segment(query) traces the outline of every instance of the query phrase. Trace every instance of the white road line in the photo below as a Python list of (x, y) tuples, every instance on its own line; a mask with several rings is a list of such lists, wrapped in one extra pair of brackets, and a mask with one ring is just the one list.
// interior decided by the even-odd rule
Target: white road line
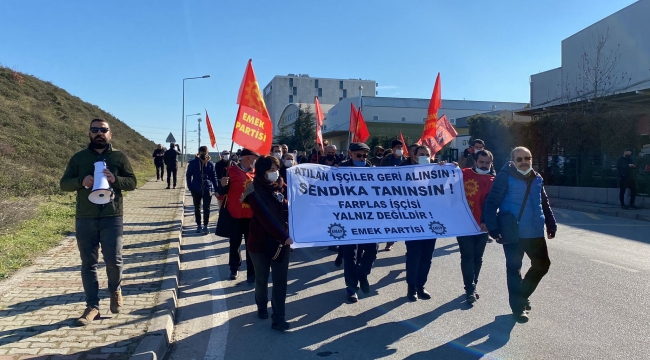
[(590, 213), (584, 212), (583, 213), (583, 214), (591, 218), (596, 220), (600, 220), (601, 219), (597, 216)]
[[(207, 266), (207, 272), (209, 276), (213, 281), (209, 286), (212, 297), (212, 328), (204, 360), (221, 360), (225, 358), (226, 345), (229, 331), (229, 319), (228, 310), (226, 304), (225, 295), (217, 267), (216, 254), (211, 246), (206, 246), (205, 251), (206, 257), (205, 262)], [(215, 235), (202, 237), (204, 244), (208, 243)]]
[(566, 218), (570, 218), (570, 216), (564, 212), (560, 210), (557, 209), (553, 209), (555, 213), (557, 213), (562, 216), (562, 217), (566, 219)]
[(633, 269), (618, 265), (603, 261), (595, 259), (588, 259), (590, 260), (594, 262), (595, 262), (611, 266), (616, 268), (635, 273), (640, 272), (640, 270)]

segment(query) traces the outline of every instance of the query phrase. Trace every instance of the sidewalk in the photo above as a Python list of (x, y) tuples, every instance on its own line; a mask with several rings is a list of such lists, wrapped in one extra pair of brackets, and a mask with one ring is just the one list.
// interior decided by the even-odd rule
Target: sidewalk
[(623, 210), (620, 206), (616, 205), (597, 203), (569, 199), (549, 198), (549, 200), (551, 207), (573, 210), (596, 214), (600, 214), (624, 218), (645, 221), (650, 221), (650, 209), (640, 209), (632, 210), (634, 209)]
[(176, 274), (169, 274), (174, 268), (178, 271), (178, 247), (181, 225), (184, 188), (184, 177), (179, 170), (177, 190), (165, 190), (166, 182), (150, 181), (124, 198), (124, 264), (122, 290), (124, 297), (124, 305), (120, 314), (110, 314), (105, 268), (101, 260), (98, 269), (100, 285), (101, 319), (83, 328), (71, 326), (85, 308), (84, 295), (80, 275), (80, 260), (74, 235), (64, 239), (60, 245), (37, 259), (31, 267), (19, 271), (16, 275), (0, 284), (0, 360), (31, 359), (128, 359), (134, 352), (151, 344), (151, 336), (145, 336), (157, 327), (165, 326), (166, 318), (173, 318), (173, 307), (171, 316), (166, 316), (161, 309), (175, 302)]

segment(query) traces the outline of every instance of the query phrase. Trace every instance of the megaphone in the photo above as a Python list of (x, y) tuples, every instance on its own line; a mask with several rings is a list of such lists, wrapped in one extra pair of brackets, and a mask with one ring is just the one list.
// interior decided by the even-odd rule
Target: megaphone
[(94, 163), (95, 170), (94, 171), (94, 184), (91, 192), (88, 197), (89, 201), (95, 204), (101, 205), (109, 203), (113, 200), (114, 193), (109, 184), (107, 177), (104, 175), (103, 170), (106, 169), (106, 163), (102, 160), (101, 160)]

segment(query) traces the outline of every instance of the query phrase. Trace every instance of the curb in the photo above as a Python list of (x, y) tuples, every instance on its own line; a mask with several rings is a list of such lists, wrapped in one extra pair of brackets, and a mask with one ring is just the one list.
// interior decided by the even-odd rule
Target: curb
[(177, 305), (178, 282), (180, 267), (180, 245), (182, 241), (182, 230), (184, 215), (184, 208), (185, 190), (183, 186), (177, 199), (181, 205), (177, 211), (174, 227), (170, 241), (164, 268), (162, 281), (156, 302), (153, 314), (148, 326), (146, 334), (137, 347), (130, 360), (158, 360), (163, 359), (169, 348), (172, 338)]
[(599, 214), (616, 217), (635, 220), (650, 222), (650, 215), (638, 214), (628, 211), (609, 208), (604, 209), (596, 208), (592, 206), (587, 205), (573, 204), (564, 202), (556, 203), (553, 200), (549, 199), (550, 206), (552, 207), (571, 210), (579, 211), (588, 213)]

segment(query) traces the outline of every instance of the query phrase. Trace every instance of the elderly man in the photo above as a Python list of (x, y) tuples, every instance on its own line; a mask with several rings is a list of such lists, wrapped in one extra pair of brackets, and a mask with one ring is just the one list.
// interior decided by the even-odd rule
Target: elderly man
[(341, 162), (340, 161), (337, 155), (336, 156), (337, 149), (335, 145), (330, 145), (326, 147), (325, 148), (325, 157), (322, 157), (319, 163), (323, 165), (333, 166), (337, 165)]
[[(556, 222), (545, 191), (542, 177), (532, 169), (532, 154), (526, 147), (517, 147), (511, 151), (511, 159), (495, 177), (491, 190), (486, 199), (484, 210), (484, 219), (490, 236), (502, 243), (506, 259), (507, 281), (510, 307), (516, 320), (523, 323), (528, 321), (531, 308), (529, 298), (543, 277), (549, 271), (550, 263), (545, 236), (545, 224), (547, 239), (554, 239), (557, 229)], [(524, 253), (530, 258), (531, 266), (523, 279), (521, 275), (522, 262)], [(507, 232), (512, 235), (507, 237), (501, 235)]]

